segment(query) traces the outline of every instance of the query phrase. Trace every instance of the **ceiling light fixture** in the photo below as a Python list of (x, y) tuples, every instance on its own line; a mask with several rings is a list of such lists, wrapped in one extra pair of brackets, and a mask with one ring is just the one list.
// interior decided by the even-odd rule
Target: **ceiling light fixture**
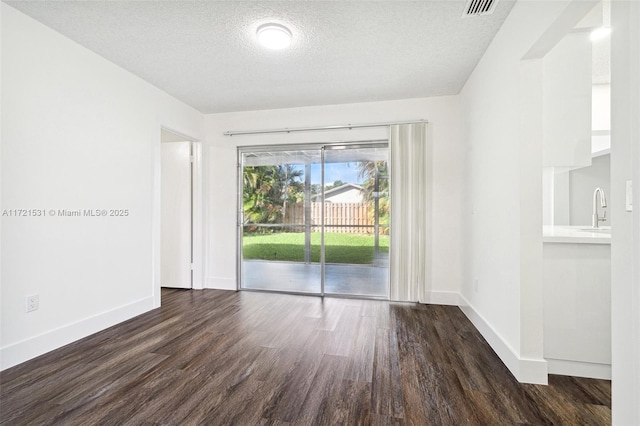
[(278, 24), (268, 23), (270, 24), (261, 25), (257, 30), (257, 36), (258, 40), (264, 47), (275, 50), (279, 50), (284, 49), (290, 46), (292, 39), (292, 34), (289, 29), (284, 26)]
[(591, 32), (590, 37), (591, 41), (597, 41), (603, 39), (608, 36), (611, 32), (611, 28), (609, 27), (600, 27), (595, 29)]

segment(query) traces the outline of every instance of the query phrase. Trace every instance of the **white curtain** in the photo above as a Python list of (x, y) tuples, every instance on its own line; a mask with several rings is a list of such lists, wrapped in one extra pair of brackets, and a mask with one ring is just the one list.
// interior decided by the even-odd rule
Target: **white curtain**
[(390, 165), (391, 203), (390, 218), (391, 222), (390, 247), (390, 300), (400, 301), (426, 302), (429, 287), (431, 248), (431, 202), (430, 185), (431, 177), (429, 148), (427, 138), (427, 123), (390, 125)]

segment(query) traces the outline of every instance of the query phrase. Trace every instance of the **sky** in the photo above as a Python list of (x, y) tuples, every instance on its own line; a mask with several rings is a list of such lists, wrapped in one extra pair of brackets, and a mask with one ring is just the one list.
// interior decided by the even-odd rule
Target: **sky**
[[(340, 180), (346, 183), (361, 183), (358, 177), (357, 163), (329, 163), (325, 165), (325, 184), (333, 184), (336, 180)], [(314, 164), (311, 169), (311, 175), (312, 183), (321, 183), (321, 164)]]
[[(333, 184), (335, 181), (340, 180), (346, 183), (352, 183), (359, 184), (361, 180), (358, 177), (357, 163), (354, 162), (350, 163), (329, 163), (325, 164), (325, 185)], [(321, 164), (317, 163), (311, 165), (311, 184), (321, 184)], [(294, 165), (295, 170), (296, 169), (304, 170), (304, 166), (298, 165)], [(302, 179), (304, 182), (304, 177)]]
[[(351, 183), (360, 184), (362, 179), (358, 178), (357, 163), (353, 162), (349, 163), (329, 163), (325, 164), (325, 185), (333, 184), (335, 181), (340, 180), (346, 183)], [(316, 163), (311, 165), (311, 184), (321, 184), (321, 164)], [(292, 165), (297, 170), (304, 170), (304, 166), (300, 165)], [(304, 182), (304, 176), (300, 179)]]

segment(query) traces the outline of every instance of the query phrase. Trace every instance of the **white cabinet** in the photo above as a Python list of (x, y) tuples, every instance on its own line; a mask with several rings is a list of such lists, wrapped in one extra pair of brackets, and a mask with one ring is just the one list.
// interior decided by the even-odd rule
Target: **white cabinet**
[[(545, 242), (543, 246), (544, 312), (544, 357), (548, 362), (550, 374), (558, 374), (610, 379), (611, 369), (611, 275), (610, 244)], [(560, 240), (561, 237), (547, 237)]]
[(592, 61), (591, 57), (592, 47), (587, 32), (568, 33), (543, 59), (543, 163), (545, 167), (557, 167), (569, 169), (591, 165), (592, 113)]

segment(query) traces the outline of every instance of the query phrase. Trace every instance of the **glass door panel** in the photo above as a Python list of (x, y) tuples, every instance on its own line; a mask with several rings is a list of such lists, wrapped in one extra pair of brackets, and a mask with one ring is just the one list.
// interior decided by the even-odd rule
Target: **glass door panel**
[(242, 225), (240, 263), (241, 288), (316, 294), (321, 293), (320, 235), (322, 218), (314, 216), (313, 199), (319, 197), (321, 152), (317, 149), (306, 150), (256, 151), (241, 153), (242, 199), (239, 213)]
[(370, 143), (358, 145), (330, 145), (323, 148), (323, 167), (324, 259), (323, 276), (325, 294), (355, 295), (388, 298), (389, 278), (388, 260), (389, 246), (389, 212), (388, 143)]
[(267, 147), (240, 151), (239, 238), (239, 265), (240, 287), (244, 289), (278, 291), (299, 293), (349, 295), (388, 298), (389, 209), (388, 144), (385, 142), (304, 147), (296, 149), (285, 147)]

